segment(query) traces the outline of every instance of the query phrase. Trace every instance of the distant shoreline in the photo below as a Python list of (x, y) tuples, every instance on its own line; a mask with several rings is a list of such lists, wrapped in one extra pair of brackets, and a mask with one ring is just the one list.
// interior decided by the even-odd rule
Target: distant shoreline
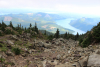
[(72, 30), (76, 32), (72, 34), (77, 34), (77, 32), (80, 34), (86, 33), (85, 32), (76, 28), (75, 28), (69, 24), (71, 20), (76, 20), (73, 18), (66, 18), (68, 19), (58, 20), (54, 21), (57, 22), (55, 23), (65, 28), (71, 29)]

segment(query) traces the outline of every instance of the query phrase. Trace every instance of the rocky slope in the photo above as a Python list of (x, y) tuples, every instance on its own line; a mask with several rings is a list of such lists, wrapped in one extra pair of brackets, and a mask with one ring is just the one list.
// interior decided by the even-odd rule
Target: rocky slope
[[(78, 43), (80, 42), (76, 41), (75, 41), (71, 39), (67, 40), (62, 38), (56, 39), (54, 38), (52, 41), (46, 40), (42, 38), (43, 39), (37, 38), (30, 38), (30, 34), (28, 33), (24, 33), (21, 35), (9, 35), (1, 36), (0, 39), (0, 67), (84, 67), (88, 66), (91, 67), (92, 65), (92, 67), (96, 66), (94, 67), (100, 66), (100, 59), (99, 61), (100, 55), (100, 45), (91, 45), (85, 48), (80, 47)], [(17, 55), (14, 55), (16, 54), (12, 51), (12, 47), (13, 48), (16, 47), (20, 49), (21, 50), (21, 54)]]

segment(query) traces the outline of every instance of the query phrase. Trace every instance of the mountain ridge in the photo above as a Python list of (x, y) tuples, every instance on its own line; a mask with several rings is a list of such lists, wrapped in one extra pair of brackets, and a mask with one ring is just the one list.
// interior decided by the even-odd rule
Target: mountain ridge
[[(22, 14), (12, 14), (4, 15), (0, 15), (0, 21), (4, 20), (6, 24), (7, 23), (8, 25), (9, 21), (11, 21), (15, 24), (14, 25), (20, 24), (20, 23), (25, 27), (29, 27), (27, 25), (30, 23), (32, 23), (34, 27), (34, 23), (36, 22), (38, 26), (39, 30), (40, 29), (46, 30), (45, 29), (50, 32), (55, 33), (57, 28), (60, 28), (58, 29), (62, 32), (59, 33), (64, 34), (66, 32), (72, 33), (75, 31), (68, 29), (67, 29), (56, 24), (55, 20), (66, 19), (58, 15), (54, 14), (51, 14), (39, 12), (38, 13), (34, 13)], [(46, 26), (48, 27), (43, 27)]]

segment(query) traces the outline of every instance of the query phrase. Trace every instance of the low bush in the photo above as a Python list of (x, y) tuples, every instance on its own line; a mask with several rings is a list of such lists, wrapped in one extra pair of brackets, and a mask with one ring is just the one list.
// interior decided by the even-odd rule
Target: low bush
[(22, 51), (18, 48), (14, 48), (12, 49), (16, 55), (19, 55), (21, 52)]

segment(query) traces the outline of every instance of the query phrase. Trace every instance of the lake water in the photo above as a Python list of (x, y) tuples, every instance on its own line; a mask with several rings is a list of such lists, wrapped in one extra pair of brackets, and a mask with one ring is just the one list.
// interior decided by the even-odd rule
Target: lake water
[(76, 20), (73, 18), (67, 18), (69, 19), (60, 20), (56, 20), (56, 24), (57, 24), (65, 28), (72, 29), (70, 30), (76, 31), (72, 34), (77, 34), (77, 32), (80, 34), (85, 33), (85, 32), (74, 27), (69, 24), (71, 20)]

